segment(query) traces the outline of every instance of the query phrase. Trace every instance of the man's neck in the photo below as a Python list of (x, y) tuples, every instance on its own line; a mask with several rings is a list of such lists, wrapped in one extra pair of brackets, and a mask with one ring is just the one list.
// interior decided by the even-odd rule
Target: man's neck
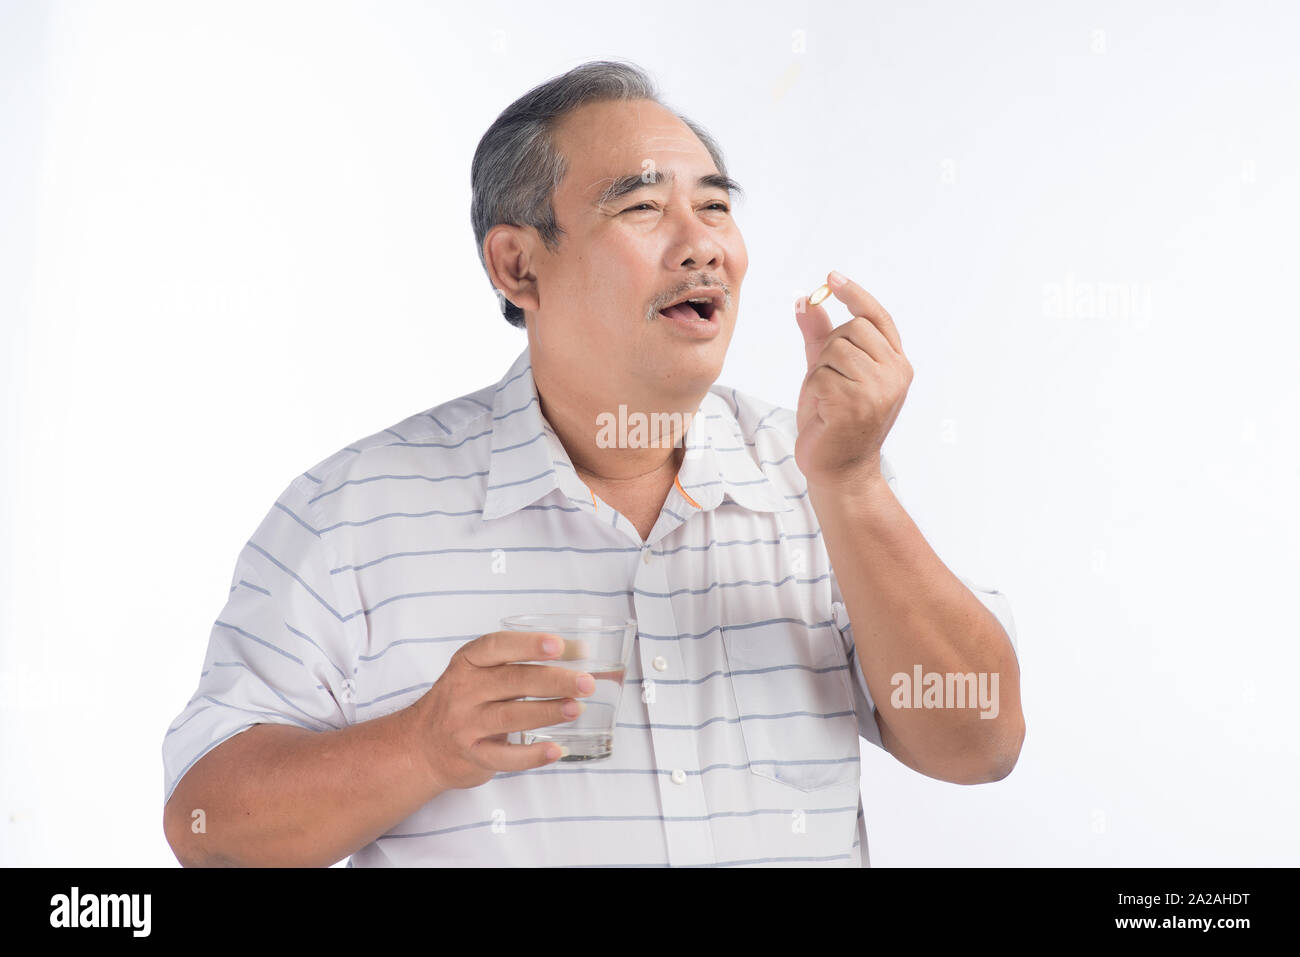
[[(627, 432), (623, 432), (624, 418), (618, 414), (620, 402), (598, 397), (538, 375), (534, 366), (534, 377), (543, 416), (555, 431), (580, 477), (600, 483), (603, 487), (672, 484), (684, 455), (685, 435), (703, 397), (672, 402), (664, 399), (639, 402), (625, 394), (620, 399), (626, 407)], [(652, 427), (654, 413), (667, 413), (666, 429), (655, 435)], [(644, 416), (645, 427), (638, 432), (633, 415)], [(632, 447), (647, 439), (655, 445)], [(613, 428), (601, 428), (602, 421), (614, 423)]]

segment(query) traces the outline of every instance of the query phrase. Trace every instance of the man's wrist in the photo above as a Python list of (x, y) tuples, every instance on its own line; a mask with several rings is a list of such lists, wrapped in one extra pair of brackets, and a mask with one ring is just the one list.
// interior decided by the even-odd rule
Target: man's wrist
[(819, 514), (828, 507), (837, 510), (847, 509), (850, 514), (865, 514), (876, 511), (894, 500), (893, 493), (879, 468), (869, 468), (835, 479), (808, 483), (810, 501)]
[(425, 717), (423, 705), (424, 698), (422, 697), (393, 715), (397, 720), (399, 746), (412, 757), (412, 763), (419, 777), (421, 789), (428, 794), (430, 799), (448, 789), (441, 776), (427, 733), (428, 723)]

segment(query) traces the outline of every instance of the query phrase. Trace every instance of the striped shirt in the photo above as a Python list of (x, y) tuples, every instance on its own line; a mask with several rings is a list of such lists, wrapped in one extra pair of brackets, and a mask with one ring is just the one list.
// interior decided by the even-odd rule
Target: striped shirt
[[(348, 866), (870, 866), (860, 788), (859, 737), (883, 748), (844, 604), (794, 452), (795, 413), (715, 383), (690, 421), (681, 467), (648, 539), (583, 483), (541, 410), (526, 348), (498, 383), (420, 413), (335, 453), (287, 486), (238, 556), (227, 603), (213, 627), (197, 690), (166, 732), (163, 746), (165, 801), (188, 769), (211, 748), (257, 723), (284, 723), (324, 732), (378, 717), (414, 704), (439, 677), (455, 650), (515, 614), (566, 612), (632, 617), (638, 624), (609, 758), (500, 773), (479, 787), (445, 791), (349, 858)], [(1014, 623), (1004, 595), (961, 579), (1001, 622), (1015, 643)], [(884, 476), (896, 488), (894, 472), (882, 458)]]

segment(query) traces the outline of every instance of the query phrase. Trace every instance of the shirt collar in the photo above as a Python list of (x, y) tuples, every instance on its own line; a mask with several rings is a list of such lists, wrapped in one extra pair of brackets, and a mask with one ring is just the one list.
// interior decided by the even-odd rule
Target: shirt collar
[[(556, 492), (568, 506), (594, 512), (593, 493), (578, 476), (562, 443), (543, 415), (532, 373), (529, 349), (525, 347), (496, 386), (493, 399), (491, 454), (483, 512), (484, 521), (505, 516)], [(795, 508), (764, 475), (750, 453), (734, 411), (716, 387), (706, 394), (684, 437), (686, 451), (670, 498), (676, 494), (699, 510), (710, 511), (727, 498), (752, 511), (788, 511)]]

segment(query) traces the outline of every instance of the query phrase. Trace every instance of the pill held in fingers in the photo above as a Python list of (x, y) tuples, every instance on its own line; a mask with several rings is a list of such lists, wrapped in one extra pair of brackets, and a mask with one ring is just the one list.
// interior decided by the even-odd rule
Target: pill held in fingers
[(831, 295), (831, 291), (828, 284), (822, 284), (808, 297), (808, 305), (813, 306), (818, 305)]

